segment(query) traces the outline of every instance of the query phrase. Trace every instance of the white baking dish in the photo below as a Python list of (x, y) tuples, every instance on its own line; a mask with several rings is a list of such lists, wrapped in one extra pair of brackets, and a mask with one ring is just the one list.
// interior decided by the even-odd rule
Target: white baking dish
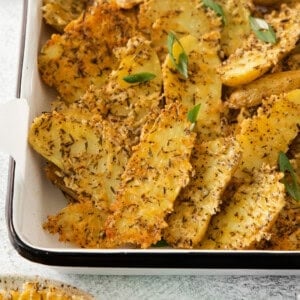
[(0, 150), (5, 151), (12, 156), (7, 201), (7, 220), (11, 242), (20, 254), (31, 261), (54, 267), (61, 271), (100, 274), (262, 274), (300, 274), (300, 251), (213, 251), (164, 249), (160, 248), (143, 250), (129, 249), (98, 250), (77, 248), (58, 242), (57, 237), (49, 234), (43, 230), (41, 225), (48, 215), (56, 213), (59, 209), (65, 206), (66, 201), (61, 192), (52, 185), (45, 177), (42, 171), (43, 159), (28, 146), (27, 139), (28, 128), (33, 118), (42, 112), (49, 110), (50, 102), (54, 96), (53, 91), (45, 86), (40, 79), (37, 68), (37, 57), (40, 47), (49, 35), (46, 28), (43, 24), (41, 14), (41, 0), (28, 0), (24, 5), (24, 46), (21, 50), (20, 61), (20, 76), (17, 94), (18, 99), (10, 101), (0, 107)]

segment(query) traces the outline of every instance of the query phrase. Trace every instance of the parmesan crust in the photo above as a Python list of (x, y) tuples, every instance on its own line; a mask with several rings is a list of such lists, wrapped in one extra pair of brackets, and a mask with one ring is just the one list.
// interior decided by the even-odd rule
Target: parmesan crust
[(118, 61), (113, 54), (113, 49), (116, 47), (125, 46), (129, 38), (135, 35), (136, 29), (136, 19), (128, 15), (113, 4), (104, 2), (100, 2), (93, 6), (77, 19), (69, 23), (63, 35), (53, 34), (50, 40), (43, 46), (38, 59), (39, 70), (43, 80), (48, 85), (55, 88), (63, 99), (68, 102), (72, 102), (84, 94), (91, 84), (98, 86), (102, 86), (106, 81), (111, 70), (117, 67)]
[(265, 102), (263, 107), (258, 110), (258, 114), (252, 118), (244, 119), (240, 125), (240, 131), (236, 137), (242, 149), (242, 156), (241, 161), (235, 174), (236, 178), (242, 178), (246, 181), (254, 170), (260, 169), (263, 164), (268, 164), (274, 168), (277, 164), (278, 155), (279, 151), (287, 152), (289, 144), (297, 135), (299, 131), (300, 117), (300, 90), (295, 90), (285, 95), (273, 96)]
[(262, 169), (254, 173), (253, 178), (253, 182), (241, 185), (231, 198), (227, 200), (218, 214), (214, 216), (208, 229), (206, 236), (200, 245), (200, 249), (245, 249), (250, 248), (255, 242), (259, 241), (269, 235), (269, 231), (275, 222), (281, 210), (285, 204), (285, 191), (284, 186), (280, 181), (282, 174), (276, 172), (267, 166), (263, 166)]
[[(216, 71), (220, 64), (220, 60), (218, 55), (220, 36), (219, 32), (214, 31), (207, 34), (203, 35), (199, 42), (194, 36), (183, 37), (180, 42), (189, 57), (188, 68), (188, 78), (184, 79), (175, 69), (169, 54), (163, 65), (163, 77), (164, 91), (167, 104), (179, 100), (185, 106), (187, 110), (191, 110), (197, 104), (201, 105), (195, 126), (195, 130), (200, 136), (201, 140), (211, 140), (221, 135), (221, 114), (223, 107), (221, 99), (222, 89), (222, 84), (219, 76)], [(182, 50), (176, 42), (173, 48), (174, 56), (177, 60)]]
[(108, 208), (109, 204), (114, 200), (116, 191), (119, 185), (121, 177), (130, 154), (119, 132), (111, 126), (109, 122), (100, 119), (91, 121), (74, 119), (55, 111), (51, 113), (46, 113), (35, 119), (30, 129), (29, 137), (29, 141), (32, 147), (45, 158), (57, 166), (61, 171), (61, 178), (66, 188), (71, 190), (76, 196), (77, 200), (83, 201), (90, 200), (98, 207), (103, 208)]
[(192, 169), (189, 160), (194, 143), (195, 135), (189, 130), (190, 124), (186, 116), (187, 112), (179, 103), (172, 103), (165, 108), (154, 122), (152, 126), (147, 126), (147, 130), (144, 130), (139, 144), (136, 146), (123, 174), (121, 186), (117, 194), (116, 200), (111, 207), (114, 212), (108, 219), (106, 225), (106, 230), (107, 236), (112, 242), (120, 245), (125, 244), (132, 244), (147, 248), (161, 239), (162, 235), (162, 231), (167, 225), (164, 219), (173, 209), (173, 204), (182, 187), (186, 186), (189, 181), (189, 176)]
[(277, 41), (275, 44), (267, 43), (260, 40), (252, 33), (248, 38), (246, 43), (227, 59), (219, 69), (222, 81), (225, 85), (232, 86), (237, 86), (242, 84), (246, 84), (266, 73), (271, 67), (275, 65), (289, 52), (295, 47), (300, 35), (300, 4), (292, 8), (290, 8), (284, 4), (283, 4), (279, 13), (277, 12), (273, 12), (265, 17), (266, 21), (273, 27), (276, 33)]
[(139, 26), (141, 30), (149, 34), (154, 46), (158, 51), (160, 59), (163, 61), (167, 52), (167, 38), (168, 32), (173, 31), (180, 38), (187, 35), (191, 35), (198, 39), (200, 39), (203, 34), (218, 30), (220, 31), (221, 23), (220, 19), (216, 16), (214, 12), (210, 10), (206, 10), (201, 2), (196, 0), (183, 0), (179, 1), (173, 0), (166, 0), (162, 1), (158, 0), (147, 0), (140, 6), (139, 21)]
[(104, 223), (109, 213), (110, 212), (104, 209), (99, 209), (90, 202), (86, 201), (85, 203), (72, 203), (65, 207), (57, 214), (53, 216), (48, 216), (47, 220), (43, 225), (44, 228), (52, 234), (59, 234), (59, 240), (63, 242), (69, 242), (83, 248), (108, 248), (113, 246), (107, 242), (105, 236)]
[(183, 189), (176, 201), (174, 207), (174, 211), (167, 219), (168, 226), (164, 231), (164, 238), (168, 243), (174, 247), (183, 248), (192, 248), (197, 246), (204, 236), (212, 216), (217, 212), (222, 201), (222, 195), (234, 172), (239, 161), (240, 153), (239, 147), (235, 140), (231, 138), (219, 138), (217, 140), (196, 144), (192, 154), (191, 163), (194, 169), (195, 173), (187, 187)]

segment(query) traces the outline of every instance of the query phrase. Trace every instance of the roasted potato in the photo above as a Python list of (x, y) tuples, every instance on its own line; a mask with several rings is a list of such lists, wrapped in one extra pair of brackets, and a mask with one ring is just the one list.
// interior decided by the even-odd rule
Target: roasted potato
[(227, 101), (228, 107), (237, 109), (244, 107), (248, 107), (260, 105), (263, 99), (270, 97), (272, 95), (276, 95), (296, 89), (300, 89), (300, 68), (299, 70), (280, 72), (272, 74), (266, 75), (246, 85), (240, 87), (233, 91)]

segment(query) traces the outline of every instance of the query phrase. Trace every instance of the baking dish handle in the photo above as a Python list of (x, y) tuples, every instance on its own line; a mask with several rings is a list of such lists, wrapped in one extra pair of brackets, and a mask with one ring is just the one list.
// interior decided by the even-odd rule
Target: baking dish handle
[(24, 99), (19, 99), (15, 99), (9, 100), (0, 104), (0, 152), (7, 154), (12, 157), (17, 161), (24, 162), (25, 151), (27, 143), (28, 120), (29, 114), (29, 107), (27, 101)]

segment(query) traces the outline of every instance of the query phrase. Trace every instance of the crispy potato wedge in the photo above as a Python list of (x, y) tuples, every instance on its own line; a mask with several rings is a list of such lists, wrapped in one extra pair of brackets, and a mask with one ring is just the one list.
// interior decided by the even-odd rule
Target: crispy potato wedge
[[(137, 36), (130, 39), (125, 47), (117, 49), (117, 55), (120, 62), (118, 66), (108, 77), (108, 83), (99, 88), (91, 85), (82, 97), (73, 104), (67, 105), (62, 101), (58, 101), (53, 104), (53, 108), (58, 111), (73, 118), (77, 116), (79, 120), (85, 117), (87, 120), (95, 118), (99, 114), (105, 119), (111, 120), (111, 123), (116, 125), (120, 129), (125, 127), (132, 132), (135, 136), (139, 136), (141, 127), (146, 121), (149, 112), (158, 107), (161, 101), (162, 79), (162, 73), (160, 63), (156, 53), (151, 46), (150, 42), (141, 36)], [(127, 83), (124, 79), (124, 77), (142, 73), (151, 73), (156, 77), (146, 82)]]
[(282, 72), (271, 74), (266, 75), (246, 85), (240, 87), (233, 91), (230, 96), (226, 102), (230, 108), (239, 109), (237, 108), (256, 106), (261, 104), (262, 100), (272, 95), (276, 95), (296, 89), (300, 89), (300, 68), (299, 70)]
[(286, 152), (291, 142), (297, 135), (299, 131), (300, 117), (300, 90), (295, 90), (285, 95), (273, 96), (270, 99), (263, 103), (263, 107), (258, 110), (258, 115), (248, 119), (243, 120), (240, 126), (240, 131), (236, 138), (240, 145), (242, 150), (242, 156), (241, 161), (235, 174), (236, 177), (246, 179), (256, 168), (256, 170), (260, 169), (263, 164), (268, 164), (273, 167), (277, 164), (279, 150), (280, 151)]
[(44, 21), (58, 31), (62, 33), (66, 25), (72, 21), (76, 19), (82, 14), (91, 0), (44, 0), (42, 8)]
[(211, 31), (220, 30), (221, 23), (218, 17), (217, 18), (213, 11), (205, 9), (200, 1), (192, 0), (183, 0), (179, 1), (173, 0), (167, 0), (163, 1), (157, 0), (147, 0), (140, 6), (139, 22), (140, 28), (150, 34), (151, 40), (156, 48), (162, 61), (164, 60), (167, 53), (167, 40), (168, 32), (173, 31), (180, 38), (187, 35), (191, 35), (199, 39), (202, 35)]
[(250, 35), (244, 47), (237, 49), (237, 51), (228, 58), (219, 69), (223, 83), (228, 86), (236, 86), (249, 83), (266, 73), (270, 68), (276, 64), (288, 53), (295, 47), (300, 35), (300, 4), (292, 8), (282, 4), (280, 12), (273, 12), (266, 16), (266, 20), (275, 30), (277, 38), (277, 44), (266, 43), (260, 40), (253, 34)]
[(94, 206), (91, 202), (88, 201), (83, 203), (70, 203), (57, 214), (52, 216), (48, 216), (47, 221), (43, 224), (43, 228), (52, 234), (59, 234), (59, 240), (63, 242), (68, 242), (83, 248), (108, 248), (112, 246), (105, 237), (105, 231), (104, 227), (105, 221), (109, 213), (108, 211), (103, 209), (101, 210)]
[(92, 200), (96, 206), (103, 208), (107, 207), (114, 199), (116, 191), (119, 185), (121, 177), (130, 154), (119, 131), (114, 128), (108, 122), (101, 120), (88, 121), (84, 119), (80, 120), (74, 119), (67, 117), (61, 113), (55, 111), (51, 113), (46, 113), (36, 118), (31, 126), (29, 134), (29, 141), (34, 150), (61, 169), (64, 174), (63, 181), (67, 189), (71, 190), (78, 195), (77, 199), (81, 201)]
[(255, 172), (253, 178), (253, 182), (244, 184), (240, 186), (231, 199), (228, 199), (218, 214), (213, 217), (208, 229), (206, 236), (200, 245), (200, 249), (246, 249), (252, 246), (255, 242), (259, 241), (268, 235), (270, 230), (277, 218), (281, 210), (285, 204), (285, 191), (284, 186), (280, 181), (283, 175), (265, 166), (260, 170)]
[(171, 246), (179, 248), (192, 248), (197, 246), (205, 235), (212, 216), (217, 212), (222, 201), (222, 195), (238, 164), (240, 156), (239, 146), (233, 138), (220, 138), (212, 141), (201, 143), (197, 143), (192, 153), (191, 161), (195, 174), (191, 179), (189, 185), (182, 190), (174, 205), (174, 212), (166, 218), (168, 226), (164, 231), (164, 238)]
[[(221, 99), (222, 90), (222, 86), (220, 78), (216, 71), (217, 67), (221, 64), (218, 55), (220, 33), (215, 31), (205, 35), (199, 40), (190, 35), (182, 38), (180, 42), (188, 56), (188, 78), (184, 79), (176, 70), (168, 54), (163, 66), (163, 80), (166, 103), (171, 103), (175, 101), (180, 101), (187, 110), (191, 110), (196, 104), (202, 104), (196, 121), (195, 131), (199, 133), (202, 140), (211, 140), (220, 135), (221, 129), (221, 113), (223, 106)], [(175, 58), (177, 60), (182, 50), (178, 43), (174, 43), (173, 52)]]
[(192, 169), (189, 159), (194, 145), (195, 134), (190, 131), (190, 127), (191, 123), (187, 120), (187, 112), (179, 103), (172, 103), (165, 108), (155, 120), (152, 126), (146, 126), (143, 131), (139, 144), (134, 148), (133, 153), (129, 160), (122, 178), (122, 182), (115, 201), (110, 208), (115, 212), (107, 218), (106, 229), (106, 233), (109, 240), (120, 245), (127, 244), (139, 245), (143, 248), (147, 248), (161, 239), (162, 235), (162, 229), (168, 226), (164, 219), (173, 209), (173, 204), (181, 189), (188, 184), (190, 173)]
[[(102, 98), (106, 103), (109, 118), (118, 118), (120, 123), (124, 123), (132, 131), (138, 130), (138, 135), (142, 126), (145, 122), (150, 111), (158, 107), (161, 99), (162, 81), (162, 72), (160, 63), (157, 54), (151, 46), (151, 42), (140, 36), (130, 38), (125, 48), (120, 49), (118, 54), (120, 61), (118, 68), (111, 73), (109, 77), (109, 82), (104, 88)], [(156, 77), (146, 82), (128, 83), (124, 81), (124, 77), (141, 73), (148, 73), (152, 74)]]
[(126, 12), (109, 3), (103, 2), (93, 6), (83, 15), (77, 19), (69, 23), (63, 35), (54, 34), (45, 44), (42, 48), (38, 60), (39, 70), (43, 80), (46, 84), (56, 89), (64, 101), (71, 102), (80, 98), (91, 85), (101, 86), (105, 83), (110, 72), (118, 66), (118, 61), (113, 54), (113, 48), (118, 47), (125, 46), (129, 38), (135, 35), (136, 29), (136, 19), (131, 16), (127, 16)]

